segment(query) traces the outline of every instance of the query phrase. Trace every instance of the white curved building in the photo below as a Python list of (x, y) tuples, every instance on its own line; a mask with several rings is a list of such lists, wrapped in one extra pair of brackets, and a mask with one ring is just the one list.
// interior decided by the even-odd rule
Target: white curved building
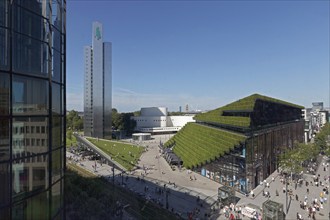
[(182, 116), (168, 116), (168, 112), (166, 107), (150, 107), (146, 108), (141, 108), (141, 116), (132, 117), (132, 119), (136, 121), (136, 130), (141, 132), (156, 133), (170, 133), (179, 131), (186, 123), (195, 121), (193, 118), (195, 114), (191, 114)]

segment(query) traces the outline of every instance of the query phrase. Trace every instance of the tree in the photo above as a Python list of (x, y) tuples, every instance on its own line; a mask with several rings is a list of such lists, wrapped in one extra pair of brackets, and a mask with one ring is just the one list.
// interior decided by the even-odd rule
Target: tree
[(82, 130), (83, 128), (83, 119), (79, 116), (77, 111), (73, 110), (72, 110), (67, 114), (66, 121), (66, 126), (68, 130)]
[(112, 125), (115, 130), (127, 131), (127, 133), (131, 133), (133, 132), (136, 125), (136, 122), (130, 118), (133, 116), (135, 116), (136, 113), (117, 113), (119, 112), (115, 109), (112, 109)]
[(314, 139), (314, 142), (316, 146), (319, 150), (320, 152), (324, 152), (327, 156), (330, 156), (330, 123), (328, 122), (322, 127), (321, 131), (317, 134), (316, 135)]
[(141, 111), (136, 111), (132, 113), (135, 114), (133, 115), (137, 117), (141, 115)]
[(83, 121), (81, 117), (77, 118), (74, 118), (73, 123), (73, 128), (78, 130), (82, 130), (83, 128)]
[(279, 156), (279, 164), (281, 168), (288, 172), (292, 174), (299, 174), (304, 168), (303, 169), (303, 164), (305, 161), (309, 161), (313, 159), (316, 159), (319, 153), (319, 148), (314, 144), (308, 143), (310, 144), (298, 143), (297, 141), (294, 145), (293, 149), (287, 149), (280, 155)]
[(121, 121), (119, 117), (120, 115), (117, 110), (118, 109), (113, 108), (112, 111), (112, 116), (111, 114), (112, 120), (112, 125), (115, 130), (119, 130), (118, 129), (120, 125), (120, 121)]
[(67, 136), (69, 140), (72, 140), (72, 136), (73, 134), (72, 130), (68, 130), (67, 132)]
[(279, 164), (281, 168), (289, 172), (297, 174), (303, 171), (303, 162), (311, 159), (315, 159), (318, 155), (318, 151), (315, 145), (311, 144), (297, 143), (298, 142), (294, 143), (294, 146), (291, 150), (290, 148), (285, 150), (280, 156), (279, 154)]
[(123, 125), (123, 129), (127, 131), (128, 133), (132, 133), (133, 132), (136, 125), (136, 121), (132, 119), (131, 119), (134, 115), (134, 113), (122, 113)]
[(302, 163), (302, 157), (298, 152), (296, 149), (287, 149), (285, 152), (280, 155), (279, 156), (279, 164), (282, 169), (292, 174), (293, 173), (299, 173), (303, 170)]

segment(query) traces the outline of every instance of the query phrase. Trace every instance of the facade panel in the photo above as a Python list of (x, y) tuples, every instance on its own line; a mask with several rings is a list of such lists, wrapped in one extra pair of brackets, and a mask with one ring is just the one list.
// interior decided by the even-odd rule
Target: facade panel
[(111, 114), (112, 110), (112, 44), (109, 42), (102, 44), (105, 46), (103, 47), (104, 53), (103, 59), (104, 71), (104, 82), (103, 86), (104, 90), (104, 120), (104, 138), (109, 139), (111, 139), (111, 135), (112, 129), (111, 130), (112, 124), (112, 118)]
[(85, 72), (84, 89), (84, 132), (86, 136), (91, 136), (92, 132), (93, 125), (92, 124), (92, 71), (92, 51), (90, 46), (85, 46), (84, 49)]
[(64, 27), (66, 5), (65, 1), (45, 0), (1, 0), (0, 5), (0, 129), (0, 219), (51, 219), (63, 211), (63, 200), (50, 196), (55, 195), (63, 196), (63, 190), (53, 190), (63, 182), (65, 161), (65, 129), (64, 125), (65, 115), (65, 41), (66, 35)]

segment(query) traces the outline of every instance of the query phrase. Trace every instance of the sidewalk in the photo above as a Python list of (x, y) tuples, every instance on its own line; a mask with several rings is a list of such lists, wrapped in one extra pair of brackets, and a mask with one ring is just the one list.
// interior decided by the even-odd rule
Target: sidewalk
[[(315, 217), (318, 220), (328, 220), (330, 208), (329, 207), (329, 193), (325, 194), (323, 190), (327, 187), (329, 190), (329, 167), (321, 165), (324, 163), (326, 165), (325, 157), (323, 158), (321, 164), (318, 168), (317, 172), (315, 176), (308, 174), (303, 175), (303, 184), (296, 184), (293, 182), (289, 181), (289, 184), (287, 188), (289, 192), (292, 191), (292, 195), (286, 193), (282, 188), (286, 189), (285, 182), (284, 184), (285, 179), (278, 173), (276, 171), (266, 179), (266, 183), (269, 183), (269, 189), (264, 183), (253, 190), (255, 195), (254, 199), (251, 195), (247, 197), (240, 200), (237, 205), (241, 206), (246, 205), (250, 203), (262, 207), (263, 202), (269, 199), (279, 203), (282, 203), (286, 214), (286, 219), (292, 220), (296, 219), (297, 213), (301, 214), (304, 219), (308, 219), (308, 211), (301, 208), (300, 204), (306, 202), (307, 207), (312, 206), (312, 202), (316, 199), (318, 204), (324, 206), (317, 211), (316, 210)], [(318, 177), (316, 176), (320, 175), (319, 182), (318, 186), (315, 185), (313, 177)], [(269, 192), (270, 197), (264, 196), (263, 192)], [(321, 204), (320, 199), (320, 195), (324, 196), (323, 197), (323, 204)], [(323, 179), (326, 175), (328, 177), (326, 181)], [(288, 208), (288, 213), (286, 213), (286, 204)], [(309, 184), (307, 188), (306, 184), (306, 180)], [(278, 196), (276, 195), (276, 191), (278, 191)], [(272, 177), (274, 177), (274, 181), (272, 181)], [(309, 192), (306, 191), (308, 187)], [(322, 186), (320, 183), (321, 180)]]
[[(176, 169), (174, 171), (160, 154), (158, 146), (160, 139), (152, 139), (154, 140), (141, 142), (141, 145), (148, 146), (146, 152), (142, 154), (139, 164), (140, 169), (135, 170), (131, 175), (120, 176), (121, 172), (115, 169), (115, 180), (118, 185), (124, 182), (126, 187), (147, 199), (159, 204), (180, 215), (184, 218), (187, 218), (187, 213), (195, 213), (194, 218), (221, 219), (229, 219), (224, 216), (223, 210), (219, 210), (216, 204), (218, 188), (222, 185), (198, 174), (184, 169), (180, 170)], [(241, 199), (237, 202), (237, 207), (243, 207), (251, 204), (261, 208), (263, 203), (269, 199), (276, 202), (283, 204), (284, 211), (287, 220), (295, 220), (298, 213), (302, 215), (303, 219), (308, 219), (308, 211), (300, 208), (300, 204), (306, 200), (307, 207), (312, 205), (312, 201), (318, 200), (316, 203), (323, 206), (315, 213), (316, 220), (325, 220), (329, 219), (329, 194), (324, 193), (324, 189), (329, 188), (329, 166), (325, 160), (327, 158), (322, 158), (321, 166), (319, 166), (315, 177), (319, 176), (319, 186), (316, 186), (313, 179), (313, 175), (303, 174), (303, 184), (298, 184), (290, 183), (287, 187), (288, 191), (292, 191), (291, 200), (289, 193), (283, 192), (283, 186), (285, 190), (284, 178), (276, 171), (271, 175), (260, 185), (253, 190), (255, 196), (246, 196), (239, 193), (235, 195)], [(112, 167), (105, 164), (102, 166), (97, 162), (96, 175), (105, 176), (112, 180)], [(95, 161), (81, 161), (80, 163), (84, 168), (94, 172), (95, 170)], [(159, 188), (165, 190), (169, 190), (170, 194), (165, 193), (159, 194)], [(323, 204), (320, 203), (320, 196), (322, 196)], [(269, 196), (265, 196), (263, 192), (269, 193)], [(210, 213), (211, 217), (204, 217)], [(286, 205), (289, 211), (286, 214)], [(144, 181), (138, 181), (137, 179), (144, 179)], [(309, 184), (307, 188), (306, 184), (306, 180)], [(251, 218), (243, 217), (244, 220)], [(199, 202), (196, 201), (199, 195)], [(215, 207), (215, 211), (210, 211)], [(265, 186), (268, 182), (269, 187)], [(328, 178), (324, 179), (327, 174)], [(236, 215), (235, 211), (231, 212)], [(165, 202), (168, 201), (168, 206)]]

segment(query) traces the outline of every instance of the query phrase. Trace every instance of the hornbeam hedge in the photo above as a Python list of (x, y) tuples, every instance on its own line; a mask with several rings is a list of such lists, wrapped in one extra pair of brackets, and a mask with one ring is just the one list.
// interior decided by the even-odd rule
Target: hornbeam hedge
[(256, 100), (262, 100), (281, 104), (300, 108), (304, 108), (301, 106), (297, 105), (280, 100), (265, 96), (263, 96), (258, 94), (254, 94), (252, 95), (234, 102), (227, 105), (208, 112), (196, 115), (194, 119), (198, 121), (216, 123), (229, 125), (241, 127), (249, 127), (251, 121), (249, 117), (226, 116), (222, 116), (223, 112), (224, 111), (228, 110), (235, 111), (253, 111)]
[(167, 142), (165, 143), (165, 147), (170, 147), (174, 146), (173, 149), (174, 153), (178, 155), (182, 159), (184, 167), (191, 168), (204, 164), (209, 163), (217, 159), (227, 153), (246, 139), (246, 136), (241, 135), (223, 130), (194, 123), (188, 123), (174, 136)]

